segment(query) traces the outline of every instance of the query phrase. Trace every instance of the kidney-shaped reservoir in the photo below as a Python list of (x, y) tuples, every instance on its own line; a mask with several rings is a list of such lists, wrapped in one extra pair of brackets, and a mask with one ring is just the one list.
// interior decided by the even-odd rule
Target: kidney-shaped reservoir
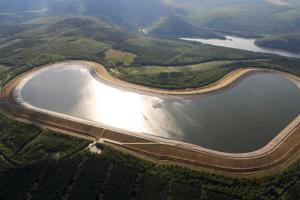
[(107, 126), (134, 132), (138, 134), (148, 134), (173, 139), (198, 145), (202, 147), (214, 150), (233, 153), (242, 153), (256, 150), (266, 145), (293, 120), (300, 114), (300, 91), (296, 84), (284, 76), (274, 73), (254, 73), (246, 76), (225, 89), (206, 94), (199, 94), (183, 96), (169, 95), (161, 95), (122, 89), (106, 83), (99, 78), (90, 67), (78, 64), (60, 63), (33, 74), (19, 85), (19, 98), (37, 109), (42, 109), (98, 123)]

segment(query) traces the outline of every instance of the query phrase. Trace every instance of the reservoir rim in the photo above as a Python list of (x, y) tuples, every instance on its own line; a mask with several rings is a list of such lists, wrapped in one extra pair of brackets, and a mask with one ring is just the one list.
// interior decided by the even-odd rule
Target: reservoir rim
[[(45, 71), (54, 66), (59, 67), (54, 64), (65, 64), (85, 66), (95, 78), (105, 81), (106, 84), (111, 79), (103, 79), (103, 73), (99, 73), (107, 70), (100, 64), (87, 61), (64, 61), (50, 64), (28, 71), (21, 75), (17, 84), (13, 91), (13, 97), (16, 103), (29, 110), (32, 110), (53, 116), (79, 122), (80, 123), (88, 124), (109, 130), (120, 132), (122, 133), (157, 141), (172, 145), (176, 145), (184, 148), (191, 149), (212, 154), (216, 156), (241, 158), (259, 157), (275, 149), (275, 147), (280, 145), (292, 132), (291, 130), (300, 125), (300, 115), (284, 129), (265, 146), (262, 148), (255, 151), (244, 153), (228, 153), (209, 149), (196, 145), (171, 139), (158, 136), (154, 136), (146, 133), (137, 133), (120, 129), (103, 124), (90, 121), (51, 111), (35, 107), (23, 100), (21, 93), (22, 89), (26, 83), (28, 81), (33, 77)], [(203, 91), (202, 88), (196, 89), (194, 93), (189, 90), (190, 95), (193, 94), (205, 94), (218, 91), (232, 87), (233, 84), (236, 84), (244, 78), (251, 75), (259, 73), (275, 73), (283, 76), (294, 82), (300, 90), (300, 82), (299, 78), (293, 75), (280, 71), (256, 68), (247, 68), (245, 69), (238, 69), (231, 72), (221, 79), (217, 81), (222, 87), (216, 85), (206, 86)], [(129, 88), (133, 84), (122, 86), (121, 87), (119, 82), (116, 86), (114, 82), (110, 82), (110, 84), (119, 88), (134, 90), (135, 91), (140, 90), (140, 92), (152, 93), (153, 95), (153, 88), (149, 88), (152, 92), (144, 91), (144, 88)], [(160, 95), (166, 95), (165, 90), (164, 90), (163, 94), (159, 93), (154, 93)], [(222, 80), (226, 80), (226, 84), (222, 84)], [(235, 74), (233, 77), (231, 73)], [(159, 89), (154, 90), (160, 91)], [(188, 94), (183, 94), (188, 96)]]

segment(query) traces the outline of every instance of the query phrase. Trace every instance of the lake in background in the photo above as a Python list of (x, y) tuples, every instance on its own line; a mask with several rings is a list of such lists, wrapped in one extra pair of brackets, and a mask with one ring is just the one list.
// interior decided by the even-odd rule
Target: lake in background
[(157, 136), (179, 140), (215, 150), (234, 153), (242, 153), (256, 150), (263, 147), (268, 143), (293, 120), (300, 114), (300, 92), (298, 87), (291, 81), (285, 77), (274, 73), (266, 73), (252, 74), (226, 89), (211, 93), (182, 96), (177, 95), (156, 95), (149, 93), (139, 93), (109, 86), (95, 75), (89, 67), (74, 64), (59, 63), (36, 74), (25, 82), (21, 92), (23, 100), (35, 107), (44, 109), (87, 120), (108, 126), (135, 132), (140, 134), (145, 133)]
[(256, 52), (265, 53), (269, 53), (287, 57), (296, 58), (300, 58), (300, 54), (293, 53), (286, 51), (279, 50), (273, 49), (262, 48), (256, 45), (255, 42), (256, 39), (243, 38), (232, 36), (225, 36), (226, 38), (225, 40), (217, 39), (207, 39), (187, 38), (181, 38), (182, 40), (193, 41), (211, 45), (225, 47), (238, 49), (251, 51)]

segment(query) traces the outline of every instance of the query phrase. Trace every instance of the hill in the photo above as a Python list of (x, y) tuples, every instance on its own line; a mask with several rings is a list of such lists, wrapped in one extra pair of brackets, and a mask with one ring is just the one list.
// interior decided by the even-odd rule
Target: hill
[[(15, 24), (15, 29), (1, 36), (0, 45), (0, 62), (9, 65), (14, 65), (18, 66), (25, 65), (38, 65), (64, 59), (84, 59), (102, 63), (108, 67), (117, 65), (122, 66), (125, 62), (126, 66), (131, 64), (136, 66), (156, 64), (157, 65), (181, 65), (204, 62), (213, 60), (265, 58), (267, 55), (238, 50), (212, 46), (199, 43), (190, 42), (173, 39), (146, 37), (129, 33), (110, 23), (98, 17), (51, 17), (49, 18), (41, 18), (21, 24)], [(115, 52), (112, 59), (111, 52)], [(121, 52), (110, 50), (112, 49), (121, 51)], [(130, 55), (130, 59), (126, 58)]]
[(294, 34), (289, 34), (277, 36), (271, 36), (256, 40), (256, 45), (267, 48), (271, 48), (293, 52), (298, 53), (300, 52), (300, 33), (292, 33)]
[(21, 30), (16, 33), (10, 32), (9, 35), (2, 35), (0, 43), (0, 62), (10, 65), (35, 65), (65, 59), (81, 59), (98, 60), (103, 57), (105, 51), (125, 40), (129, 35), (120, 29), (107, 23), (99, 18), (87, 17), (57, 17), (55, 18), (50, 18), (33, 21), (27, 25), (23, 25)]
[(271, 4), (266, 1), (258, 0), (249, 1), (239, 0), (230, 0), (224, 1), (220, 0), (209, 3), (208, 2), (198, 6), (197, 9), (191, 9), (185, 17), (186, 17), (188, 21), (203, 26), (229, 34), (238, 34), (246, 36), (253, 36), (266, 34), (270, 35), (279, 34), (285, 34), (300, 31), (299, 20), (300, 22), (300, 8), (293, 4), (289, 4), (278, 6)]
[(147, 28), (147, 32), (153, 35), (158, 36), (162, 36), (183, 37), (192, 37), (211, 38), (224, 38), (224, 36), (222, 36), (206, 28), (202, 28), (197, 26), (195, 26), (183, 19), (178, 16), (172, 15), (167, 17), (162, 17), (156, 22), (151, 26)]
[[(161, 34), (174, 37), (175, 32), (181, 33), (179, 29), (174, 24), (178, 24), (183, 26), (182, 34), (189, 35), (199, 35), (205, 37), (211, 33), (213, 38), (217, 36), (212, 32), (231, 34), (237, 34), (245, 36), (271, 35), (286, 34), (296, 32), (300, 32), (300, 7), (297, 0), (284, 0), (285, 3), (279, 3), (276, 1), (256, 0), (247, 1), (245, 0), (218, 0), (214, 1), (208, 0), (155, 0), (151, 1), (147, 0), (100, 0), (28, 0), (25, 4), (23, 0), (4, 0), (0, 2), (0, 24), (4, 22), (9, 23), (16, 21), (23, 22), (27, 19), (54, 16), (75, 16), (77, 15), (98, 17), (125, 30), (132, 32), (136, 32), (142, 27), (153, 27)], [(162, 28), (160, 24), (170, 25), (170, 27)]]

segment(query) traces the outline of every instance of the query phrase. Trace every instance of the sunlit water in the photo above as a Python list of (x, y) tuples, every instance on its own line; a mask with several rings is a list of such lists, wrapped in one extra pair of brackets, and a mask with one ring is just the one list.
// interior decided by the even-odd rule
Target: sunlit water
[(246, 50), (255, 52), (268, 53), (274, 54), (287, 57), (296, 58), (300, 58), (300, 53), (298, 54), (280, 50), (272, 49), (262, 48), (256, 45), (255, 42), (256, 39), (252, 39), (236, 37), (232, 36), (226, 36), (226, 40), (216, 39), (208, 39), (188, 38), (181, 38), (181, 39), (189, 41), (201, 42), (201, 43), (224, 47)]
[(139, 134), (147, 133), (152, 135), (174, 139), (199, 145), (210, 149), (228, 152), (247, 152), (259, 149), (269, 142), (300, 113), (300, 93), (298, 88), (293, 82), (282, 76), (271, 73), (254, 74), (246, 77), (239, 82), (226, 89), (208, 94), (183, 96), (165, 95), (157, 95), (146, 93), (138, 93), (113, 87), (103, 82), (85, 66), (74, 66), (74, 64), (57, 64), (55, 66), (38, 73), (24, 83), (21, 93), (24, 100), (35, 107), (44, 109), (95, 122), (109, 126), (135, 132)]

